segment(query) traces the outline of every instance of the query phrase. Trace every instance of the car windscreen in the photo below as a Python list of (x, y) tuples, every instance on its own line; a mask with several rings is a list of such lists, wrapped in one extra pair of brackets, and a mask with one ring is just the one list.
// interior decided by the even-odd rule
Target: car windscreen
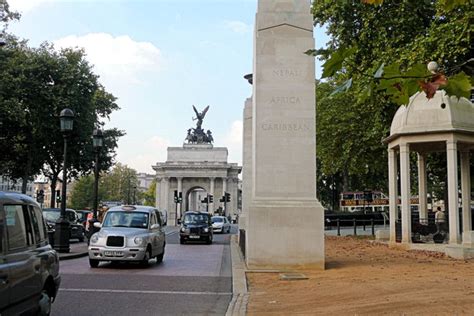
[(43, 217), (44, 217), (46, 221), (51, 222), (55, 222), (59, 219), (60, 215), (60, 212), (58, 211), (43, 211)]
[(207, 223), (209, 218), (207, 215), (201, 214), (186, 214), (184, 217), (184, 224), (198, 224)]
[(120, 211), (120, 212), (109, 211), (106, 215), (102, 227), (119, 227), (140, 228), (144, 228), (144, 229), (148, 228), (149, 214), (141, 212), (124, 212)]
[(224, 221), (223, 218), (219, 217), (214, 217), (210, 220), (212, 220), (212, 223), (219, 223)]

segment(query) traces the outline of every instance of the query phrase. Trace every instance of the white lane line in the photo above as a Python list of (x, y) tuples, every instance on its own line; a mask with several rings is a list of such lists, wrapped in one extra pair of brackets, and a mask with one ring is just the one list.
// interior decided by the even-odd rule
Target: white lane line
[(141, 290), (124, 290), (102, 289), (88, 289), (66, 288), (60, 288), (59, 291), (70, 292), (89, 292), (112, 293), (116, 293), (139, 294), (161, 294), (184, 295), (232, 295), (232, 292), (203, 292), (181, 291), (163, 291)]
[(169, 231), (171, 232), (167, 232), (165, 235), (167, 236), (180, 232), (178, 231)]

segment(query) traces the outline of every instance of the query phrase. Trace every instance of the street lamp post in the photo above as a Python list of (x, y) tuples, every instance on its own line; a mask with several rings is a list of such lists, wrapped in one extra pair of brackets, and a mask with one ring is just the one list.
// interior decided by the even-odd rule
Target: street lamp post
[(57, 251), (62, 253), (66, 253), (70, 252), (69, 235), (70, 237), (70, 226), (69, 221), (66, 220), (66, 203), (67, 169), (66, 167), (67, 163), (67, 138), (69, 134), (73, 129), (74, 113), (71, 109), (65, 108), (60, 113), (60, 129), (63, 134), (64, 142), (63, 175), (62, 186), (61, 209), (60, 216), (56, 223), (56, 229), (54, 241), (54, 247)]
[(95, 179), (94, 183), (93, 210), (93, 218), (90, 222), (89, 229), (89, 238), (95, 233), (100, 230), (94, 226), (94, 222), (98, 222), (97, 216), (98, 218), (98, 195), (99, 173), (99, 155), (100, 151), (103, 146), (103, 133), (101, 129), (95, 129), (93, 133), (93, 146), (95, 150), (95, 164), (94, 173)]

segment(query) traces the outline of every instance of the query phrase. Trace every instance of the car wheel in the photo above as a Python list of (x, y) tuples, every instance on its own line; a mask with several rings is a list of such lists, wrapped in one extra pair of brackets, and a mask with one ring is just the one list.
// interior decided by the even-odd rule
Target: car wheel
[(97, 268), (99, 265), (99, 260), (93, 259), (89, 259), (89, 263), (91, 268)]
[(149, 248), (145, 253), (143, 260), (139, 263), (144, 266), (148, 266), (149, 261), (151, 257), (151, 251)]
[(163, 260), (165, 253), (165, 243), (163, 247), (163, 252), (155, 257), (157, 258), (156, 259), (157, 263), (161, 263)]
[(39, 305), (38, 315), (46, 316), (50, 315), (51, 311), (52, 302), (52, 298), (51, 297), (46, 289), (43, 289), (40, 296)]

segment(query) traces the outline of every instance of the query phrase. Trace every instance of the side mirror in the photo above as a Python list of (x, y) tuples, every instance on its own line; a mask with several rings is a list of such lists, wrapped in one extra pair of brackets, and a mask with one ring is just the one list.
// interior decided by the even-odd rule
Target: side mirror
[(93, 226), (96, 228), (101, 228), (102, 226), (103, 225), (99, 222), (94, 222)]
[(160, 228), (160, 225), (158, 224), (154, 224), (152, 225), (151, 225), (150, 229), (152, 230)]

